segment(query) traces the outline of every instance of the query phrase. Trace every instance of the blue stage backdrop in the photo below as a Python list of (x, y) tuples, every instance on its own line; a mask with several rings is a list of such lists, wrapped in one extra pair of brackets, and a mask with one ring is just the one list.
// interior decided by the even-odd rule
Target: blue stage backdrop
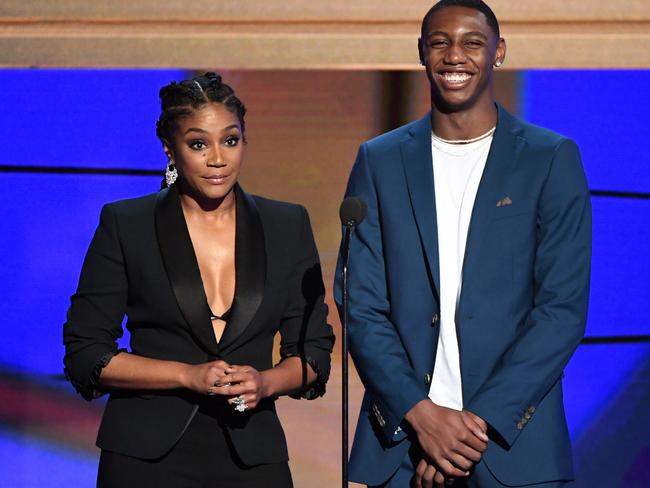
[(650, 79), (650, 71), (595, 71), (529, 71), (522, 75), (520, 104), (523, 118), (574, 138), (580, 147), (589, 185), (593, 196), (593, 243), (592, 284), (586, 343), (580, 347), (566, 370), (565, 383), (565, 403), (573, 439), (579, 487), (650, 487), (650, 424), (645, 418), (650, 407), (650, 255), (647, 250), (650, 239), (650, 138), (648, 134)]
[[(61, 329), (84, 255), (104, 203), (157, 190), (161, 178), (151, 172), (164, 169), (165, 159), (155, 135), (159, 88), (173, 79), (183, 78), (186, 73), (166, 70), (0, 70), (0, 129), (4, 143), (0, 166), (3, 183), (0, 202), (4, 211), (0, 231), (1, 274), (0, 287), (4, 308), (0, 323), (4, 343), (0, 351), (0, 486), (94, 486), (96, 455), (80, 440), (95, 428), (102, 403), (85, 404), (62, 379)], [(523, 118), (574, 138), (580, 146), (593, 198), (594, 242), (591, 305), (586, 339), (565, 371), (565, 399), (574, 445), (579, 487), (650, 487), (650, 424), (645, 420), (650, 404), (650, 268), (648, 216), (650, 212), (650, 146), (647, 111), (650, 75), (648, 71), (532, 71), (521, 74), (520, 103)]]
[(87, 440), (95, 436), (102, 401), (87, 405), (62, 378), (62, 327), (70, 296), (75, 290), (83, 257), (98, 222), (101, 206), (107, 202), (154, 192), (160, 187), (161, 177), (150, 173), (164, 170), (166, 159), (155, 133), (155, 124), (159, 111), (158, 89), (171, 81), (185, 78), (186, 72), (165, 70), (0, 70), (0, 130), (3, 142), (2, 172), (3, 184), (0, 200), (4, 216), (0, 224), (0, 252), (3, 256), (0, 280), (0, 294), (3, 298), (3, 314), (0, 320), (3, 342), (0, 353), (0, 486), (17, 488), (39, 486), (95, 486), (97, 452), (88, 450)]

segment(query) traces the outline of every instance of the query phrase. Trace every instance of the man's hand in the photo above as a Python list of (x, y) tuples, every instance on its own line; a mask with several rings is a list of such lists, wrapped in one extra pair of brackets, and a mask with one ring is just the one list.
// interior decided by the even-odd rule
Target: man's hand
[(482, 453), (486, 450), (488, 438), (483, 428), (486, 424), (480, 418), (468, 411), (458, 411), (436, 405), (428, 399), (418, 403), (406, 414), (405, 418), (415, 431), (421, 448), (429, 459), (429, 464), (437, 468), (444, 478), (454, 478), (467, 476), (472, 466), (481, 460)]
[(450, 478), (446, 486), (445, 483), (445, 479), (441, 472), (432, 465), (428, 463), (425, 459), (421, 459), (416, 467), (415, 474), (415, 488), (442, 488), (453, 485), (453, 479)]
[[(472, 412), (467, 410), (463, 410), (464, 420), (471, 420), (465, 424), (474, 432), (477, 437), (479, 437), (487, 442), (487, 433), (488, 427), (486, 422), (480, 417)], [(482, 435), (476, 430), (477, 426)]]

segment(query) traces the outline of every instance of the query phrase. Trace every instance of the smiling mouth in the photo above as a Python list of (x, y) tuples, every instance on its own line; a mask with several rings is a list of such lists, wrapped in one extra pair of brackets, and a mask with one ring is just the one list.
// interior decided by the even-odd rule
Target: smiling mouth
[(462, 86), (472, 78), (471, 74), (464, 72), (446, 72), (438, 74), (449, 86)]

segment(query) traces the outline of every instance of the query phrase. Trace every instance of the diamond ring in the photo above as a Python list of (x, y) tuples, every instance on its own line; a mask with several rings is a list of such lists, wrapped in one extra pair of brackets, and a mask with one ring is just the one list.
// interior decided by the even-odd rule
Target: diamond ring
[(246, 402), (243, 396), (239, 396), (233, 399), (233, 401), (234, 409), (238, 412), (242, 412), (246, 411), (248, 407), (247, 406)]

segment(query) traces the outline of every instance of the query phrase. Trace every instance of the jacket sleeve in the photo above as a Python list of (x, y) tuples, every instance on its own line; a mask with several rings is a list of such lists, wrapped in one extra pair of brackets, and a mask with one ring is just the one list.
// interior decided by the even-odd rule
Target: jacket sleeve
[(512, 446), (543, 398), (561, 377), (563, 370), (583, 337), (586, 323), (589, 289), (591, 250), (591, 211), (590, 198), (578, 149), (573, 141), (564, 138), (555, 149), (549, 171), (539, 199), (537, 220), (538, 230), (534, 269), (534, 303), (520, 334), (503, 355), (494, 371), (465, 406), (482, 418), (501, 435), (508, 445)]
[(299, 357), (317, 373), (317, 380), (298, 394), (291, 396), (298, 398), (314, 399), (325, 394), (325, 385), (330, 375), (330, 358), (334, 341), (333, 329), (327, 323), (328, 306), (324, 303), (325, 292), (319, 259), (307, 211), (301, 206), (301, 228), (298, 243), (298, 254), (289, 285), (289, 298), (280, 327), (281, 340), (280, 353), (282, 359), (289, 357)]
[[(372, 408), (387, 443), (397, 440), (396, 433), (405, 415), (414, 405), (428, 397), (427, 391), (418, 380), (397, 331), (389, 316), (390, 307), (382, 242), (382, 231), (380, 219), (381, 210), (373, 177), (369, 164), (366, 143), (360, 147), (349, 181), (346, 196), (360, 197), (367, 204), (368, 210), (366, 217), (357, 227), (351, 240), (349, 259), (348, 278), (349, 295), (347, 324), (350, 353), (364, 386), (374, 402)], [(335, 299), (342, 317), (342, 253), (339, 253), (335, 282)]]
[(96, 386), (102, 369), (118, 351), (116, 340), (124, 334), (121, 324), (125, 314), (127, 299), (127, 280), (121, 248), (117, 236), (117, 224), (110, 206), (103, 206), (99, 225), (88, 249), (83, 265), (77, 290), (71, 298), (71, 303), (63, 329), (63, 340), (65, 347), (64, 363), (66, 376), (75, 388), (85, 399), (90, 400), (102, 394)]

